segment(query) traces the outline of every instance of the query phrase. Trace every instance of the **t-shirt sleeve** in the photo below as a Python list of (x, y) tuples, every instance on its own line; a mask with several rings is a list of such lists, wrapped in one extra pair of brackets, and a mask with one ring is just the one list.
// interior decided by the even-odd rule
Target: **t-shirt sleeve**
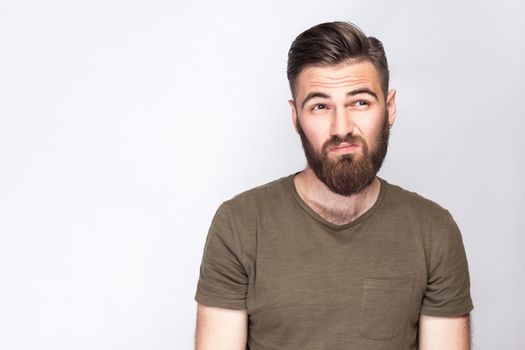
[(213, 219), (207, 236), (200, 268), (200, 272), (195, 299), (199, 303), (204, 305), (230, 309), (242, 310), (246, 308), (246, 296), (248, 284), (248, 276), (245, 268), (242, 263), (242, 255), (240, 242), (235, 232), (233, 232), (228, 210), (223, 203), (218, 209)]
[(467, 260), (461, 234), (457, 225), (450, 214), (447, 212), (446, 221), (442, 230), (439, 230), (439, 234), (433, 235), (428, 258), (428, 272), (427, 289), (422, 302), (421, 313), (430, 316), (442, 316), (446, 317), (459, 316), (469, 313), (473, 308), (470, 292), (470, 283)]

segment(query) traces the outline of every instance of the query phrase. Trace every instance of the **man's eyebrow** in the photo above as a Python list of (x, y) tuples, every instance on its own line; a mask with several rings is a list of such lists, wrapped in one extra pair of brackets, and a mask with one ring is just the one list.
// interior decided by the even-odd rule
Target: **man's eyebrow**
[(372, 90), (368, 88), (364, 87), (366, 88), (361, 88), (354, 90), (353, 90), (348, 93), (347, 92), (347, 96), (352, 96), (364, 93), (367, 94), (371, 95), (373, 97), (377, 100), (379, 100), (376, 93)]
[[(361, 88), (353, 90), (347, 93), (347, 96), (354, 96), (360, 94), (368, 94), (372, 96), (375, 100), (379, 100), (377, 94), (372, 90), (368, 88), (364, 87), (365, 88)], [(320, 92), (315, 92), (315, 91), (307, 94), (301, 105), (301, 109), (304, 108), (305, 104), (311, 99), (319, 97), (322, 98), (329, 98), (331, 97), (327, 94)]]
[(303, 100), (301, 105), (301, 109), (304, 108), (305, 105), (307, 101), (313, 98), (319, 97), (323, 98), (327, 98), (331, 97), (327, 94), (320, 92), (314, 92), (316, 91), (308, 93), (304, 100)]

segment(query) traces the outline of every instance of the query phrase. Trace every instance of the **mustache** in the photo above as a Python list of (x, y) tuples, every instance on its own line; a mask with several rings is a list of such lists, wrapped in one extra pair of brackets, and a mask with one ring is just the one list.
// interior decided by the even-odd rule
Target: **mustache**
[(335, 135), (330, 139), (324, 143), (322, 149), (325, 154), (327, 153), (327, 149), (332, 146), (337, 146), (342, 143), (344, 142), (349, 143), (358, 143), (358, 142), (364, 145), (367, 142), (361, 136), (352, 134), (347, 134), (344, 138), (338, 137), (340, 136)]

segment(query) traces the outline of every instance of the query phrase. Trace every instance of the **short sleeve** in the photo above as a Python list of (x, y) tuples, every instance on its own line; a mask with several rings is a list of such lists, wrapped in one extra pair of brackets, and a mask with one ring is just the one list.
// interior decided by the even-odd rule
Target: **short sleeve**
[(199, 303), (204, 305), (230, 309), (242, 310), (246, 308), (246, 296), (248, 284), (248, 277), (245, 269), (242, 263), (242, 254), (239, 240), (235, 232), (233, 232), (229, 214), (224, 203), (218, 209), (213, 219), (207, 236), (200, 268), (200, 272), (195, 299)]
[(445, 222), (442, 226), (431, 239), (430, 250), (428, 254), (428, 271), (427, 288), (422, 302), (421, 313), (430, 316), (442, 316), (447, 317), (460, 316), (469, 313), (473, 308), (470, 292), (470, 283), (467, 260), (461, 234), (457, 225), (454, 221), (451, 215), (447, 212)]

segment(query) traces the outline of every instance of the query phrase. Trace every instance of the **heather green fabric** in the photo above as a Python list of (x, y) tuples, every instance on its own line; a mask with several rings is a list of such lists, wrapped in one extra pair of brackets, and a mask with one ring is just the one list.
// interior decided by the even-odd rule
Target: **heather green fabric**
[(380, 194), (374, 206), (350, 224), (336, 225), (324, 220), (301, 199), (293, 185), (293, 174), (240, 194), (222, 204), (215, 214), (206, 241), (195, 300), (200, 304), (231, 309), (247, 309), (249, 316), (247, 350), (281, 350), (416, 349), (418, 317), (420, 313), (433, 316), (457, 316), (467, 314), (472, 308), (467, 262), (460, 233), (449, 212), (433, 202), (381, 179)]

